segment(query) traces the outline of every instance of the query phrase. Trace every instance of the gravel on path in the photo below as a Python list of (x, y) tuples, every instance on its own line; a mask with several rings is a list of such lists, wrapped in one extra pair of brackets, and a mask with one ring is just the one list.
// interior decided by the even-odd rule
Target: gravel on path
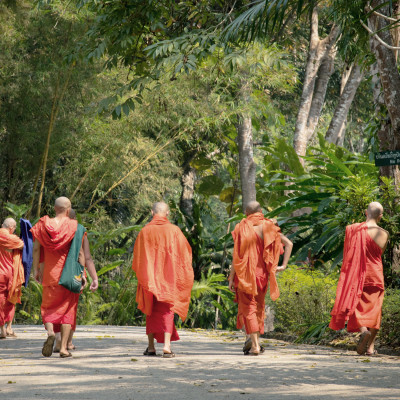
[[(0, 399), (19, 400), (41, 399), (62, 400), (161, 400), (239, 399), (243, 400), (260, 399), (400, 399), (400, 357), (390, 356), (367, 357), (357, 356), (355, 352), (318, 346), (289, 344), (280, 340), (263, 339), (262, 343), (266, 348), (265, 353), (257, 357), (243, 355), (241, 350), (244, 337), (242, 333), (196, 330), (179, 331), (181, 340), (172, 344), (177, 358), (147, 357), (142, 355), (147, 343), (144, 327), (90, 326), (78, 326), (74, 341), (76, 348), (72, 358), (61, 359), (57, 353), (46, 359), (40, 353), (47, 334), (42, 326), (15, 326), (16, 337), (0, 341)], [(157, 345), (158, 352), (162, 355), (162, 345)]]

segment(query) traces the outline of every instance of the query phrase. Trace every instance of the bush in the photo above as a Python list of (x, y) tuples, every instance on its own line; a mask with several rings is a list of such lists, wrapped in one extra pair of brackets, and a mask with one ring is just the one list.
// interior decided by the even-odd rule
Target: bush
[(275, 330), (279, 332), (302, 334), (306, 332), (311, 326), (322, 325), (330, 320), (330, 313), (333, 306), (336, 293), (337, 280), (338, 278), (336, 274), (332, 274), (325, 276), (322, 272), (303, 268), (296, 266), (289, 266), (289, 268), (282, 273), (278, 275), (278, 282), (280, 290), (280, 297), (275, 303), (267, 299), (267, 303), (273, 307), (275, 311)]
[(400, 346), (400, 338), (399, 334), (400, 330), (400, 289), (387, 289), (385, 295), (382, 312), (382, 318), (381, 329), (379, 335), (379, 339), (380, 343), (392, 346)]

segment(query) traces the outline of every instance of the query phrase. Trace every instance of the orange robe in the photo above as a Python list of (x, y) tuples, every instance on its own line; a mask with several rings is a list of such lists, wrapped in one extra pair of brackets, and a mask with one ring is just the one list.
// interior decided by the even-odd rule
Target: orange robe
[[(4, 228), (0, 228), (0, 326), (3, 326), (7, 322), (12, 321), (15, 311), (15, 303), (21, 303), (21, 288), (25, 281), (24, 272), (22, 261), (22, 253), (23, 241), (17, 236), (13, 234), (10, 234), (8, 230)], [(6, 250), (12, 250), (11, 252)]]
[(41, 310), (42, 319), (43, 323), (54, 323), (54, 332), (59, 332), (62, 324), (71, 324), (73, 327), (76, 322), (76, 317), (79, 295), (79, 293), (74, 293), (58, 284), (73, 238), (77, 229), (77, 221), (65, 217), (63, 221), (57, 227), (56, 223), (47, 216), (43, 216), (31, 230), (34, 240), (38, 240), (43, 248), (44, 267), (42, 284), (43, 288)]
[[(262, 213), (254, 213), (245, 218), (237, 225), (232, 233), (234, 241), (233, 266), (235, 270), (235, 285), (236, 293), (235, 300), (238, 304), (237, 328), (240, 329), (244, 326), (247, 334), (257, 332), (264, 333), (264, 320), (265, 296), (269, 282), (270, 288), (270, 297), (274, 302), (279, 296), (279, 290), (276, 278), (276, 270), (281, 252), (280, 228), (275, 225), (272, 221), (265, 219)], [(264, 240), (258, 236), (253, 227), (262, 224)]]
[(329, 325), (331, 329), (338, 330), (343, 329), (347, 320), (347, 330), (350, 332), (358, 332), (360, 327), (379, 329), (381, 321), (381, 313), (384, 294), (384, 283), (382, 259), (381, 260), (382, 250), (368, 234), (366, 222), (360, 224), (354, 224), (347, 227), (345, 240), (342, 266), (338, 284), (335, 303), (331, 313), (332, 317)]
[(164, 343), (164, 332), (172, 333), (171, 340), (179, 340), (174, 323), (174, 313), (177, 313), (184, 321), (187, 315), (194, 278), (192, 263), (192, 253), (190, 245), (181, 231), (178, 227), (170, 223), (166, 217), (155, 215), (150, 223), (141, 230), (135, 242), (133, 263), (132, 267), (136, 274), (138, 281), (136, 296), (138, 307), (146, 316), (146, 334), (153, 333), (158, 342)]

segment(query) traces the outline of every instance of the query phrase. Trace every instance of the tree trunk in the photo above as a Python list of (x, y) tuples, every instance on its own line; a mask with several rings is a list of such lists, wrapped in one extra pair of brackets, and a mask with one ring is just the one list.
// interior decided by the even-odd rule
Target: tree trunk
[(193, 213), (194, 191), (196, 175), (196, 170), (187, 164), (183, 172), (181, 180), (182, 190), (180, 200), (180, 208), (187, 218), (188, 217), (193, 220)]
[(310, 140), (318, 124), (319, 120), (322, 110), (325, 98), (329, 80), (334, 70), (334, 62), (336, 54), (336, 48), (333, 46), (326, 54), (324, 58), (322, 59), (315, 85), (312, 101), (305, 131), (305, 135), (308, 141)]
[[(256, 177), (256, 165), (253, 158), (253, 145), (252, 122), (251, 116), (248, 114), (239, 115), (239, 122), (237, 126), (239, 157), (239, 167), (242, 196), (242, 203), (243, 211), (245, 211), (246, 205), (251, 201), (256, 201), (256, 195), (255, 183)], [(241, 101), (246, 104), (248, 104), (250, 100), (251, 87), (249, 82), (244, 80), (241, 87), (240, 94)]]
[[(329, 70), (329, 58), (333, 55), (331, 52), (339, 32), (339, 28), (333, 24), (331, 31), (327, 37), (321, 40), (318, 33), (318, 12), (315, 6), (311, 14), (310, 29), (310, 42), (302, 94), (294, 132), (294, 149), (298, 155), (304, 156), (306, 153), (307, 144), (311, 137), (314, 131), (319, 118), (318, 110), (322, 108), (322, 104), (320, 107), (321, 97), (324, 98), (326, 92), (325, 79), (329, 80), (329, 76), (326, 75)], [(319, 75), (322, 81), (317, 85), (318, 95), (316, 92), (316, 85), (319, 69), (324, 65)], [(313, 96), (317, 97), (313, 106)], [(310, 129), (306, 129), (309, 124)]]
[[(350, 67), (346, 67), (343, 72), (342, 75), (340, 93), (341, 96), (343, 92), (351, 72), (353, 70), (354, 64), (351, 64)], [(344, 123), (342, 125), (339, 132), (337, 144), (341, 146), (343, 146), (347, 124), (347, 118)]]
[[(398, 70), (394, 52), (375, 40), (372, 47), (376, 58), (382, 87), (384, 101), (390, 117), (390, 130), (387, 126), (379, 132), (380, 146), (381, 150), (400, 150), (400, 76)], [(389, 45), (393, 45), (392, 37), (390, 31), (386, 29), (388, 21), (383, 18), (371, 13), (369, 19), (374, 31), (379, 31), (380, 38)], [(394, 187), (398, 189), (400, 182), (400, 171), (398, 166), (389, 166), (381, 169), (381, 174), (394, 178)], [(372, 8), (374, 9), (385, 3), (381, 0), (374, 0), (371, 4)], [(388, 5), (384, 7), (380, 7), (379, 12), (389, 16)]]
[(343, 145), (345, 127), (349, 111), (356, 92), (363, 78), (363, 74), (359, 65), (354, 65), (351, 69), (350, 74), (344, 87), (340, 97), (325, 137), (327, 141), (339, 145)]

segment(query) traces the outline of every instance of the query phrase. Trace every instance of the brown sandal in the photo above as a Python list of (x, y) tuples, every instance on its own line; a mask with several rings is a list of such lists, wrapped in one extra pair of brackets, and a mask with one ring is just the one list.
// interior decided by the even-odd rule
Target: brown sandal
[(43, 345), (42, 351), (42, 355), (45, 357), (49, 357), (51, 356), (53, 352), (53, 348), (55, 340), (56, 339), (54, 335), (50, 336), (49, 335)]
[(362, 355), (366, 353), (368, 346), (368, 342), (371, 335), (371, 333), (370, 331), (366, 331), (361, 334), (357, 345), (357, 349), (356, 350), (359, 355)]

